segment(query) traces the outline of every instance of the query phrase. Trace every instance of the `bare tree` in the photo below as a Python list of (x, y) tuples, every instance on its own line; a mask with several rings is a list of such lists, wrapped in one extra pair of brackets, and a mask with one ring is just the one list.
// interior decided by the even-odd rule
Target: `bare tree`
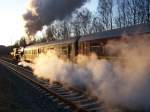
[(103, 25), (106, 30), (111, 29), (112, 29), (113, 21), (113, 17), (112, 19), (113, 15), (113, 11), (112, 13), (113, 9), (113, 0), (99, 0), (98, 6), (98, 10), (99, 16), (101, 19)]
[(73, 30), (72, 28), (74, 34), (76, 35), (74, 36), (84, 35), (89, 34), (91, 32), (91, 28), (92, 14), (87, 8), (81, 8), (83, 9), (76, 11), (73, 15), (72, 26)]
[(149, 23), (150, 21), (150, 0), (146, 0), (146, 22)]
[(81, 30), (80, 23), (81, 25), (79, 18), (78, 20), (78, 15), (77, 11), (73, 13), (71, 20), (71, 31), (72, 33), (71, 34), (75, 37), (77, 37), (81, 35)]
[(54, 30), (53, 25), (52, 25), (48, 26), (48, 27), (46, 31), (46, 36), (48, 41), (50, 41), (55, 40), (54, 35)]
[[(46, 35), (39, 41), (52, 41), (56, 39), (66, 39), (72, 37), (76, 37), (102, 31), (106, 30), (110, 30), (117, 27), (120, 28), (143, 23), (147, 23), (150, 22), (150, 0), (98, 0), (98, 2), (97, 13), (94, 14), (87, 9), (82, 7), (82, 8), (77, 10), (73, 13), (71, 17), (68, 17), (63, 20), (54, 20), (54, 22), (49, 25), (46, 31)], [(32, 36), (28, 39), (32, 40)]]
[(91, 30), (93, 31), (91, 31), (92, 33), (99, 32), (100, 32), (104, 30), (104, 27), (102, 23), (101, 24), (101, 19), (98, 17), (93, 17), (92, 22)]
[(66, 39), (70, 37), (71, 33), (71, 29), (70, 24), (68, 19), (68, 22), (65, 21), (65, 20), (61, 22), (62, 35), (63, 39)]
[(117, 0), (117, 9), (118, 7), (117, 15), (118, 15), (115, 19), (115, 20), (117, 27), (124, 27), (128, 26), (133, 25), (144, 23), (145, 23), (149, 22), (150, 6), (150, 0)]
[(78, 17), (79, 17), (81, 23), (81, 27), (82, 35), (85, 35), (90, 33), (91, 21), (91, 16), (92, 16), (90, 11), (86, 8), (82, 10), (80, 10), (82, 11), (78, 13)]

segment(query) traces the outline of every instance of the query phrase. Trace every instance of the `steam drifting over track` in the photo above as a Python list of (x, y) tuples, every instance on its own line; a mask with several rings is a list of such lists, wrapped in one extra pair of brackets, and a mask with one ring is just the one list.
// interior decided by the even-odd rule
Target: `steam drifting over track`
[(118, 62), (110, 62), (104, 59), (102, 60), (97, 59), (97, 57), (93, 55), (91, 56), (84, 56), (80, 55), (78, 58), (79, 60), (75, 63), (66, 62), (61, 59), (56, 55), (52, 53), (42, 54), (38, 56), (35, 60), (33, 65), (28, 65), (33, 69), (35, 76), (41, 77), (52, 80), (52, 81), (56, 80), (69, 83), (71, 85), (86, 85), (89, 91), (92, 91), (92, 93), (97, 95), (99, 98), (104, 100), (105, 105), (109, 107), (118, 105), (123, 107), (127, 107), (134, 110), (150, 110), (149, 105), (150, 105), (149, 98), (150, 93), (149, 84), (149, 76), (150, 70), (149, 72), (150, 58), (150, 52), (146, 52), (150, 50), (149, 42), (149, 38), (137, 38), (130, 40), (130, 38), (124, 38), (129, 42), (124, 42), (124, 39), (117, 41), (110, 41), (106, 46), (111, 52), (116, 53), (121, 57)]
[(68, 112), (68, 110), (72, 111), (85, 112), (101, 111), (103, 109), (102, 106), (102, 102), (97, 102), (99, 101), (92, 97), (91, 97), (76, 89), (72, 88), (65, 88), (64, 86), (57, 83), (49, 85), (51, 84), (44, 82), (43, 81), (38, 79), (34, 76), (33, 76), (31, 72), (16, 65), (10, 63), (1, 59), (0, 58), (0, 63), (1, 63), (10, 69), (11, 71), (16, 72), (17, 76), (18, 76), (26, 81), (36, 88), (37, 88), (41, 91), (48, 97), (57, 104), (61, 107), (67, 110)]

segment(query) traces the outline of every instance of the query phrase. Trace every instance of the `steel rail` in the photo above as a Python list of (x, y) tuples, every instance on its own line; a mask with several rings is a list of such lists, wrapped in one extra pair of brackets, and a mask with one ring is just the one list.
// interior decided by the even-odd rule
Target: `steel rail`
[(70, 101), (64, 98), (53, 91), (45, 87), (41, 84), (33, 79), (29, 77), (22, 72), (21, 72), (18, 70), (17, 69), (18, 66), (8, 62), (1, 59), (0, 58), (0, 63), (4, 65), (12, 71), (13, 71), (18, 74), (16, 74), (16, 75), (23, 79), (25, 79), (29, 81), (33, 84), (39, 87), (45, 91), (51, 96), (51, 95), (57, 98), (61, 101), (68, 105), (73, 111), (82, 112), (87, 112), (89, 111), (81, 107), (77, 104)]

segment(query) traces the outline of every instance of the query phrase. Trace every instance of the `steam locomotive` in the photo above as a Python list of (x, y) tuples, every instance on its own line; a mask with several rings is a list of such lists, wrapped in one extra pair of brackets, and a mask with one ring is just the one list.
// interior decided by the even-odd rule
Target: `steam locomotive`
[(28, 46), (23, 49), (15, 49), (15, 52), (12, 53), (14, 58), (17, 60), (24, 60), (32, 62), (36, 56), (37, 57), (40, 53), (45, 53), (50, 50), (51, 51), (55, 51), (59, 57), (64, 57), (62, 58), (68, 59), (74, 61), (76, 56), (79, 54), (88, 55), (92, 54), (90, 53), (95, 53), (98, 57), (99, 58), (109, 58), (111, 57), (107, 51), (107, 50), (105, 47), (105, 46), (108, 42), (113, 40), (116, 41), (120, 40), (121, 39), (123, 34), (128, 35), (132, 38), (132, 37), (135, 38), (134, 34), (135, 35), (148, 35), (149, 38), (150, 36), (150, 24), (141, 24), (137, 25), (124, 28), (115, 29), (102, 32), (100, 32), (75, 38), (71, 38), (64, 40), (60, 40), (37, 44)]

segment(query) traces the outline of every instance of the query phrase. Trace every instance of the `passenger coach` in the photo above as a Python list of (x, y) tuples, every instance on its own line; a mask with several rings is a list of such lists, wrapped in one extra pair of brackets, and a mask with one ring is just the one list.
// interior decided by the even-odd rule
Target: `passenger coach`
[(23, 59), (24, 60), (31, 61), (41, 53), (45, 53), (50, 50), (51, 51), (55, 51), (57, 55), (61, 58), (66, 59), (73, 60), (73, 59), (77, 54), (77, 38), (70, 38), (72, 39), (62, 40), (64, 41), (60, 40), (52, 42), (42, 43), (29, 46), (28, 46), (24, 49), (24, 53), (22, 57)]
[[(131, 39), (134, 38), (142, 38), (143, 35), (146, 35), (148, 39), (149, 37), (150, 39), (150, 24), (141, 24), (139, 25), (135, 25), (135, 26), (118, 29), (109, 30), (109, 31), (100, 32), (88, 35), (75, 38), (69, 38), (71, 39), (53, 41), (45, 43), (43, 43), (32, 45), (25, 47), (23, 52), (22, 53), (21, 52), (19, 57), (24, 60), (30, 61), (32, 62), (34, 58), (38, 56), (41, 53), (45, 53), (49, 50), (51, 51), (55, 51), (57, 55), (65, 60), (70, 60), (74, 61), (76, 56), (79, 54), (88, 55), (92, 54), (90, 53), (95, 53), (100, 58), (109, 58), (110, 56), (111, 55), (107, 52), (106, 45), (108, 42), (113, 40), (118, 41), (121, 39), (122, 39), (123, 35), (128, 35)], [(13, 55), (18, 57), (18, 54), (14, 55), (16, 54), (12, 53)], [(139, 36), (136, 36), (137, 35)]]
[(125, 37), (122, 35), (127, 35), (130, 39), (135, 38), (143, 38), (140, 36), (146, 35), (149, 39), (150, 37), (150, 24), (139, 24), (141, 25), (137, 25), (130, 27), (123, 28), (110, 30), (102, 32), (100, 32), (89, 35), (84, 36), (81, 38), (80, 39), (78, 43), (79, 47), (79, 53), (85, 55), (90, 55), (92, 52), (98, 54), (96, 55), (100, 57), (98, 58), (103, 58), (108, 56), (110, 54), (106, 51), (108, 50), (105, 48), (107, 43), (110, 41), (115, 40), (113, 41), (118, 41), (122, 39), (126, 39), (121, 37)]

